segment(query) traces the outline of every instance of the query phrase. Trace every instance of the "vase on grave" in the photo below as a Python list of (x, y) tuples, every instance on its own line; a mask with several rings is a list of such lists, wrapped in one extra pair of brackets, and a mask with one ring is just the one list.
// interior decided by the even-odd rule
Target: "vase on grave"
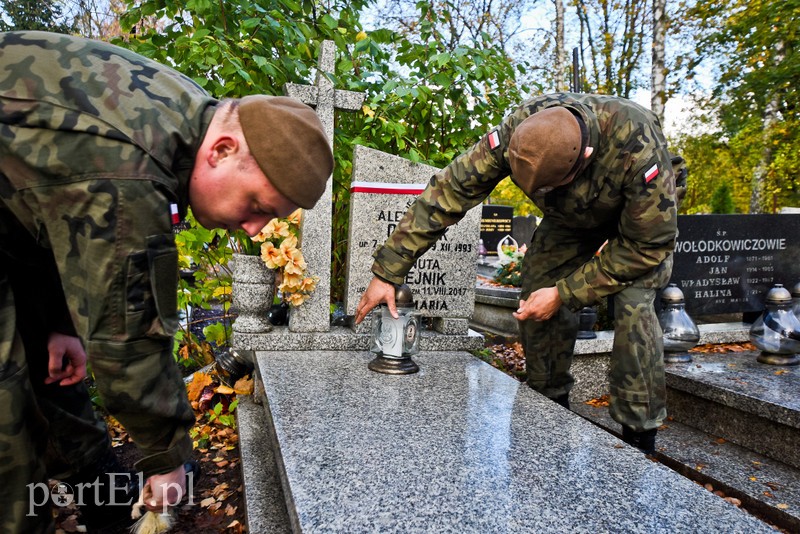
[(663, 291), (661, 297), (661, 307), (658, 318), (663, 334), (664, 358), (665, 363), (686, 362), (691, 362), (692, 360), (689, 350), (698, 344), (700, 336), (698, 327), (686, 311), (684, 294), (676, 284), (669, 284)]
[(273, 328), (267, 314), (273, 303), (275, 279), (275, 271), (266, 267), (260, 256), (237, 254), (233, 255), (232, 287), (233, 305), (238, 315), (234, 321), (232, 327), (235, 332), (248, 333), (259, 333), (270, 332)]
[(419, 318), (414, 305), (411, 289), (407, 285), (403, 284), (395, 287), (395, 300), (398, 318), (393, 318), (387, 305), (381, 305), (373, 312), (371, 320), (372, 328), (371, 345), (369, 350), (377, 355), (368, 365), (369, 369), (378, 373), (391, 374), (411, 374), (419, 371), (419, 366), (410, 358), (419, 351)]
[(796, 365), (800, 363), (800, 321), (792, 311), (792, 294), (781, 284), (776, 284), (767, 294), (765, 301), (765, 309), (761, 316), (755, 321), (751, 327), (749, 336), (752, 343), (762, 351), (758, 358), (758, 362), (774, 365)]

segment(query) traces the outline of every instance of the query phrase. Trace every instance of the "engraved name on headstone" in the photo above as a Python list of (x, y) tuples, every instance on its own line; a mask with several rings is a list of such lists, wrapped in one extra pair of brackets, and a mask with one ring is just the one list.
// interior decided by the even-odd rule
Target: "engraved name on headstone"
[[(349, 244), (347, 263), (345, 307), (347, 314), (353, 315), (360, 298), (372, 278), (373, 253), (393, 231), (409, 207), (439, 169), (361, 146), (355, 146), (350, 211)], [(458, 223), (448, 228), (444, 236), (418, 260), (406, 278), (406, 283), (411, 287), (417, 309), (425, 316), (454, 320), (434, 322), (434, 327), (442, 333), (463, 334), (468, 331), (468, 321), (474, 309), (477, 249), (481, 209), (477, 205)]]
[(800, 280), (800, 215), (792, 214), (775, 215), (683, 215), (678, 218), (679, 237), (676, 243), (675, 263), (671, 280), (683, 291), (688, 312), (695, 314), (709, 314), (763, 311), (765, 293), (777, 282), (789, 288)]

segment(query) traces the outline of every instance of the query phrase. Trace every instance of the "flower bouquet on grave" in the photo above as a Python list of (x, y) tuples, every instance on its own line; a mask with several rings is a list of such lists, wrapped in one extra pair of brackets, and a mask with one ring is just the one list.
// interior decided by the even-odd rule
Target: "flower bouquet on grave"
[(509, 259), (506, 263), (499, 263), (497, 270), (493, 279), (493, 281), (501, 285), (517, 287), (521, 287), (521, 267), (527, 248), (526, 244), (516, 249), (512, 253), (508, 255)]
[(251, 240), (255, 243), (259, 243), (259, 254), (267, 268), (277, 270), (279, 275), (278, 289), (284, 301), (295, 307), (299, 306), (309, 298), (315, 289), (320, 278), (308, 276), (306, 263), (301, 250), (298, 246), (298, 237), (302, 210), (298, 209), (286, 218), (273, 219)]

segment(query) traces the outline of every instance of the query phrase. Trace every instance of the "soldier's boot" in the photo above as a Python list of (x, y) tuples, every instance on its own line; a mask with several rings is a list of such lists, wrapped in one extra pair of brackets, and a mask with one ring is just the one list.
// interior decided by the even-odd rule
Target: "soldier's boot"
[(87, 527), (89, 532), (103, 532), (104, 529), (132, 526), (131, 512), (132, 506), (138, 499), (140, 488), (139, 474), (122, 466), (113, 451), (109, 450), (101, 460), (74, 475), (63, 480), (72, 487), (77, 499), (78, 486), (83, 485), (81, 504), (79, 502), (80, 517), (79, 522)]
[(568, 410), (570, 410), (569, 395), (568, 393), (550, 399), (562, 406)]
[(652, 429), (644, 431), (638, 432), (629, 427), (622, 425), (623, 434), (622, 439), (627, 443), (638, 448), (647, 455), (653, 455), (655, 452), (655, 440), (657, 432), (657, 429)]

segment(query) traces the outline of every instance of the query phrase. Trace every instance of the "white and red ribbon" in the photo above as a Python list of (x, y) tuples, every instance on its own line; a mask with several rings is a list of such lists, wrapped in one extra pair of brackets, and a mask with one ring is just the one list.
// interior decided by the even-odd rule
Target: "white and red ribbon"
[(397, 194), (420, 195), (425, 189), (427, 184), (409, 184), (393, 183), (373, 182), (355, 181), (351, 183), (350, 193), (357, 193), (386, 194)]

